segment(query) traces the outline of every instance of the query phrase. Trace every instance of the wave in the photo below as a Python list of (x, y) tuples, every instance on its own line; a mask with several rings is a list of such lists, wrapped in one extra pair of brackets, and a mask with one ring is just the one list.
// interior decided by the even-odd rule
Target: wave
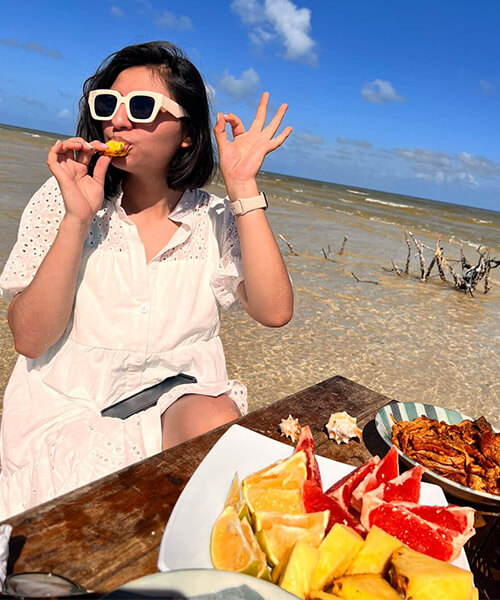
[(34, 138), (39, 138), (42, 137), (38, 134), (35, 134), (28, 132), (21, 132), (25, 135), (30, 136)]
[(354, 190), (349, 189), (345, 190), (350, 193), (361, 195), (367, 195), (365, 194), (367, 193)]
[(292, 188), (294, 192), (301, 193), (303, 193), (304, 190), (299, 188)]
[(403, 204), (395, 203), (374, 198), (368, 198), (368, 197), (364, 199), (367, 202), (375, 203), (388, 206), (402, 208), (413, 208), (412, 206)]
[(400, 226), (401, 225), (395, 222), (389, 221), (388, 221), (375, 217), (369, 217), (369, 220), (379, 222), (385, 224), (396, 226)]
[(484, 220), (472, 218), (472, 220), (476, 223), (487, 224), (491, 224), (494, 222), (490, 221)]
[(348, 200), (343, 198), (339, 198), (339, 201), (344, 202), (342, 203), (353, 204), (353, 201), (352, 200)]

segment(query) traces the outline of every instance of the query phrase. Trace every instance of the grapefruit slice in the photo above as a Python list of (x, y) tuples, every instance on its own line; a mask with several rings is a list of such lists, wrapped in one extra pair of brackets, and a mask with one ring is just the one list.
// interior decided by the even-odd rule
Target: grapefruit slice
[(309, 426), (302, 427), (295, 451), (295, 453), (299, 452), (303, 450), (306, 455), (307, 479), (316, 483), (322, 489), (322, 482), (318, 463), (317, 462), (315, 454), (315, 445), (313, 436)]
[(326, 492), (327, 495), (339, 501), (345, 510), (349, 509), (351, 502), (351, 497), (354, 490), (361, 482), (376, 466), (380, 462), (380, 458), (378, 456), (374, 456), (366, 463), (360, 466), (332, 485)]
[(212, 530), (210, 545), (210, 551), (212, 562), (215, 568), (225, 570), (234, 571), (254, 576), (258, 575), (260, 562), (252, 547), (247, 540), (237, 513), (233, 507), (226, 507), (216, 521)]
[(326, 533), (328, 533), (335, 523), (349, 526), (362, 535), (366, 533), (365, 529), (353, 515), (343, 508), (339, 501), (325, 494), (317, 485), (310, 481), (306, 480), (303, 485), (303, 501), (306, 512), (311, 513), (329, 510), (330, 514), (328, 524), (326, 528)]
[(360, 483), (354, 490), (351, 499), (351, 504), (357, 511), (361, 512), (362, 500), (364, 495), (377, 487), (381, 484), (393, 479), (399, 475), (397, 451), (395, 446), (391, 446), (390, 450), (380, 462), (376, 466)]
[(384, 483), (382, 483), (376, 488), (368, 493), (386, 502), (394, 502), (396, 501), (414, 503), (418, 503), (420, 498), (420, 492), (422, 475), (425, 470), (422, 466), (417, 466), (396, 477)]
[(400, 503), (405, 508), (426, 520), (462, 534), (468, 535), (471, 530), (474, 530), (474, 518), (475, 512), (473, 508), (469, 507), (462, 507), (451, 505), (445, 507), (437, 506), (430, 506), (408, 503)]
[(398, 539), (412, 549), (437, 559), (449, 562), (457, 558), (465, 542), (472, 536), (473, 532), (462, 534), (424, 519), (420, 516), (412, 512), (400, 504), (392, 503), (387, 503), (368, 494), (364, 499), (361, 517), (362, 524), (367, 528), (377, 525), (381, 529)]

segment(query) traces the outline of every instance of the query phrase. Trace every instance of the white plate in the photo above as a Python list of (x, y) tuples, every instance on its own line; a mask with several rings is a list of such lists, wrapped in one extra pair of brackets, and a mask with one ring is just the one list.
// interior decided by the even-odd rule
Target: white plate
[[(143, 598), (162, 598), (162, 600), (285, 600), (296, 600), (296, 596), (292, 595), (273, 584), (253, 577), (232, 572), (200, 569), (202, 570), (191, 569), (152, 574), (130, 582), (106, 596), (105, 599), (117, 599), (121, 600)], [(214, 593), (219, 593), (214, 598)]]
[[(392, 426), (391, 413), (398, 420), (412, 420), (423, 415), (453, 425), (458, 424), (469, 417), (457, 411), (428, 404), (408, 402), (404, 403), (392, 402), (378, 411), (375, 420), (377, 430), (384, 441), (390, 447), (392, 443)], [(496, 506), (500, 506), (500, 496), (475, 490), (448, 479), (428, 469), (424, 474), (424, 478), (437, 484), (452, 496), (471, 502)], [(408, 465), (412, 467), (418, 463), (396, 448), (401, 459)]]
[[(291, 446), (272, 439), (238, 425), (232, 425), (212, 448), (188, 482), (175, 505), (163, 535), (160, 547), (158, 562), (158, 569), (164, 572), (177, 569), (198, 568), (211, 568), (210, 547), (210, 538), (212, 527), (223, 508), (235, 471), (242, 478), (279, 460), (290, 456), (293, 450)], [(318, 462), (325, 489), (352, 470), (352, 466), (319, 456)], [(441, 487), (423, 482), (421, 490), (421, 504), (446, 506), (447, 502)], [(464, 550), (453, 564), (469, 570)]]

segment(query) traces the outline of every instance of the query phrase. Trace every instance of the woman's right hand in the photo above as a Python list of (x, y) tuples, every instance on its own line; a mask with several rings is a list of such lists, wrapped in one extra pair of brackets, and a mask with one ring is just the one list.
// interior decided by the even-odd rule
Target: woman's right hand
[(110, 157), (100, 156), (94, 168), (93, 176), (88, 175), (88, 165), (95, 152), (106, 149), (105, 143), (99, 141), (87, 142), (82, 138), (75, 137), (62, 141), (57, 141), (49, 151), (47, 162), (48, 167), (59, 183), (66, 209), (66, 216), (71, 217), (84, 224), (90, 224), (103, 202), (104, 196), (104, 186), (106, 171), (111, 161)]

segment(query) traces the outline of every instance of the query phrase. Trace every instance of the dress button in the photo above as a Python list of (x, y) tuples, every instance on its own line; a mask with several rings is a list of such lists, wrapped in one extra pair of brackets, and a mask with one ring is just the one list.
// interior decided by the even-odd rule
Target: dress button
[(144, 358), (142, 354), (138, 353), (135, 355), (135, 359), (137, 363), (142, 363)]
[(148, 312), (149, 308), (149, 306), (146, 302), (139, 307), (140, 312), (144, 314)]

